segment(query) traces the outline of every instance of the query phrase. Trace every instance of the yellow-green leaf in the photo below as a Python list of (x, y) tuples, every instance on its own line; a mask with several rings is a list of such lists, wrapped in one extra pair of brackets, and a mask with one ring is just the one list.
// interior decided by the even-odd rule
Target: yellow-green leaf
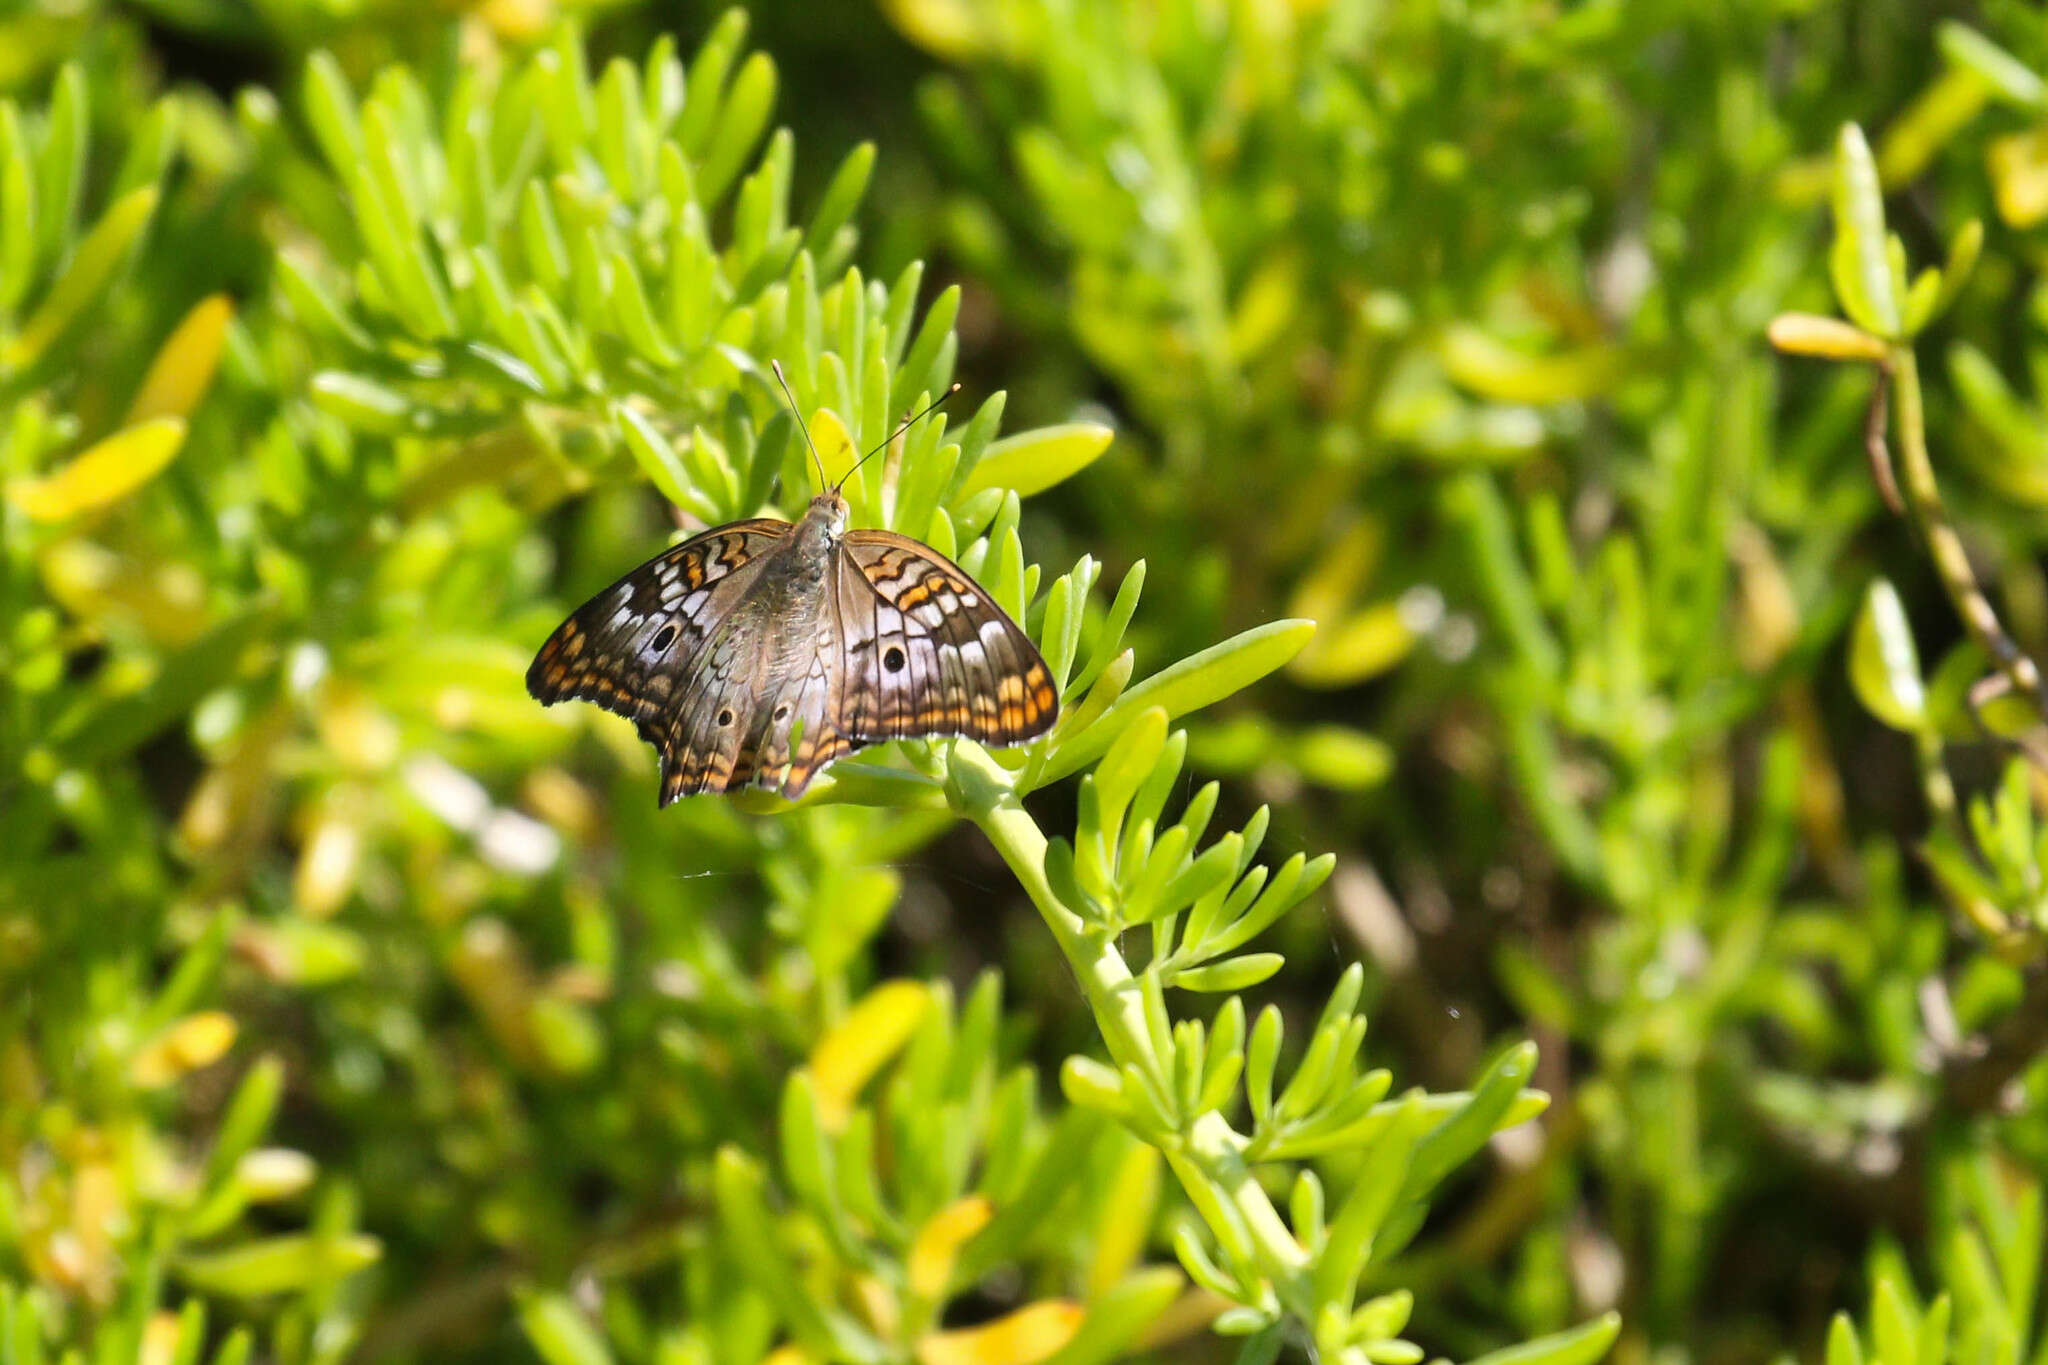
[(221, 1251), (184, 1256), (177, 1264), (179, 1277), (189, 1286), (205, 1292), (238, 1297), (254, 1297), (295, 1291), (316, 1283), (338, 1279), (374, 1263), (381, 1254), (381, 1243), (374, 1237), (358, 1234), (330, 1239), (303, 1235), (288, 1235), (253, 1241)]
[(129, 410), (127, 421), (132, 424), (159, 417), (188, 417), (205, 393), (216, 371), (234, 309), (226, 294), (213, 294), (199, 302), (177, 326), (156, 355)]
[(80, 243), (65, 273), (58, 279), (19, 334), (0, 346), (0, 372), (17, 372), (35, 363), (58, 337), (64, 333), (109, 282), (148, 221), (158, 202), (158, 189), (153, 185), (136, 189), (115, 202)]
[(816, 1084), (820, 1114), (827, 1127), (835, 1130), (844, 1125), (854, 1099), (868, 1080), (908, 1041), (922, 1021), (930, 1004), (929, 988), (915, 981), (890, 981), (875, 988), (849, 1010), (845, 1017), (819, 1040), (810, 1057), (810, 1069)]
[(915, 1236), (905, 1262), (906, 1278), (911, 1293), (928, 1302), (940, 1302), (945, 1295), (961, 1247), (990, 1222), (993, 1212), (991, 1203), (984, 1195), (970, 1195), (949, 1204), (933, 1214)]
[(993, 443), (968, 476), (958, 496), (965, 498), (989, 488), (1012, 489), (1021, 496), (1030, 496), (1058, 484), (1089, 465), (1107, 449), (1114, 437), (1113, 429), (1096, 423), (1074, 423), (1038, 428)]
[(1073, 714), (1078, 723), (1071, 739), (1060, 745), (1047, 765), (1041, 781), (1048, 783), (1078, 770), (1100, 757), (1120, 733), (1150, 707), (1163, 707), (1170, 719), (1206, 707), (1287, 665), (1314, 635), (1315, 623), (1303, 620), (1281, 620), (1256, 627), (1169, 666), (1126, 692), (1097, 719), (1089, 719), (1087, 702)]
[(180, 418), (163, 417), (125, 428), (94, 445), (65, 466), (40, 479), (17, 482), (8, 488), (8, 498), (33, 520), (55, 522), (112, 503), (137, 489), (163, 470), (179, 450), (186, 433), (186, 423)]
[(1888, 352), (1884, 342), (1850, 323), (1839, 319), (1804, 313), (1785, 313), (1774, 318), (1769, 325), (1768, 338), (1775, 348), (1785, 353), (1835, 360), (1882, 361)]
[(1396, 602), (1383, 602), (1366, 608), (1337, 623), (1320, 628), (1315, 638), (1289, 666), (1290, 676), (1311, 687), (1347, 687), (1376, 676), (1397, 665), (1412, 649), (1417, 639)]
[(1853, 630), (1850, 660), (1851, 681), (1859, 698), (1876, 717), (1892, 728), (1915, 733), (1926, 725), (1926, 697), (1911, 629), (1899, 596), (1889, 581), (1879, 578), (1871, 584)]
[(1475, 326), (1460, 324), (1447, 328), (1438, 344), (1439, 356), (1449, 376), (1464, 389), (1479, 396), (1501, 402), (1543, 404), (1590, 397), (1608, 390), (1620, 373), (1619, 355), (1612, 346), (1594, 345), (1543, 356), (1532, 356), (1508, 346)]
[(2007, 135), (1992, 142), (1986, 154), (1987, 167), (1993, 184), (1994, 197), (2001, 219), (2014, 228), (2029, 228), (2048, 218), (2048, 134), (2037, 129)]
[(1830, 261), (1831, 273), (1846, 314), (1862, 327), (1885, 338), (1898, 335), (1900, 316), (1889, 259), (1882, 196), (1874, 160), (1861, 129), (1855, 123), (1844, 124), (1837, 141), (1833, 201), (1836, 234)]
[(1075, 1335), (1085, 1314), (1080, 1305), (1068, 1300), (1042, 1300), (978, 1327), (934, 1334), (919, 1341), (916, 1351), (920, 1365), (1034, 1365), (1056, 1353)]

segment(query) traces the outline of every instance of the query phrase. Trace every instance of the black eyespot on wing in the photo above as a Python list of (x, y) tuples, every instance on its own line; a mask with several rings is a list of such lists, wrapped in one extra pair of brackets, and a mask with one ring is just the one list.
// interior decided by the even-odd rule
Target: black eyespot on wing
[(661, 628), (650, 644), (651, 652), (658, 654), (665, 653), (674, 642), (679, 632), (677, 626), (673, 621)]
[(898, 646), (890, 645), (884, 653), (882, 659), (883, 666), (889, 673), (897, 673), (903, 670), (907, 661), (904, 651)]
[(773, 713), (773, 719), (779, 721), (786, 718), (789, 713), (789, 704), (785, 702), (775, 706)]
[(733, 721), (733, 711), (729, 708), (724, 708), (718, 713), (717, 722), (721, 727), (731, 725)]

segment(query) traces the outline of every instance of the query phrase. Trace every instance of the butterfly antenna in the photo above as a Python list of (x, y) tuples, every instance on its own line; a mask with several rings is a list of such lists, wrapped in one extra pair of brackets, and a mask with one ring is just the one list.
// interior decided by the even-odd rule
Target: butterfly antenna
[(835, 490), (843, 485), (850, 476), (876, 454), (884, 450), (916, 422), (941, 406), (954, 394), (960, 390), (961, 384), (956, 381), (943, 394), (917, 413), (903, 421), (887, 438), (861, 457), (834, 486)]
[(822, 461), (779, 362), (771, 359), (771, 367), (787, 399), (791, 413), (797, 422), (812, 456), (819, 478), (821, 491), (825, 490), (828, 485)]

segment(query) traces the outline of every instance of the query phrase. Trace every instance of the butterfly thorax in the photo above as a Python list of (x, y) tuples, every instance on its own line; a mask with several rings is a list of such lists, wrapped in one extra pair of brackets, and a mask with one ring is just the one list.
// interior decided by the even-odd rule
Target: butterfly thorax
[(834, 489), (813, 498), (794, 533), (791, 558), (814, 565), (821, 573), (832, 552), (844, 537), (848, 515), (848, 505), (842, 495)]
[[(834, 491), (814, 498), (780, 553), (768, 554), (757, 587), (758, 611), (763, 618), (797, 628), (820, 617), (829, 599), (821, 586), (833, 568), (835, 556), (844, 537), (848, 509), (845, 500)], [(811, 646), (805, 631), (784, 629), (779, 637), (786, 651), (794, 655)]]

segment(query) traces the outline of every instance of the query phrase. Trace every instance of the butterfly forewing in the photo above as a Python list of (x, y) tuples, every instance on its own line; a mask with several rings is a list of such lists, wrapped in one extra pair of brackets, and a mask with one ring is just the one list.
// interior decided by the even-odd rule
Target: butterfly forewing
[(526, 674), (529, 693), (546, 704), (582, 698), (635, 721), (644, 737), (653, 740), (688, 679), (688, 668), (703, 657), (705, 644), (741, 597), (766, 556), (792, 529), (786, 522), (764, 519), (728, 524), (690, 539), (639, 566), (579, 608), (544, 643)]
[(936, 552), (904, 536), (874, 529), (839, 533), (845, 505), (829, 494), (815, 501), (802, 528), (771, 520), (734, 523), (690, 540), (643, 565), (584, 605), (546, 641), (528, 674), (529, 691), (544, 703), (585, 698), (629, 718), (662, 755), (661, 804), (692, 794), (757, 784), (796, 799), (821, 769), (853, 750), (895, 738), (961, 736), (996, 745), (1016, 744), (1046, 732), (1057, 715), (1057, 697), (1046, 665), (1026, 635), (965, 572)]

